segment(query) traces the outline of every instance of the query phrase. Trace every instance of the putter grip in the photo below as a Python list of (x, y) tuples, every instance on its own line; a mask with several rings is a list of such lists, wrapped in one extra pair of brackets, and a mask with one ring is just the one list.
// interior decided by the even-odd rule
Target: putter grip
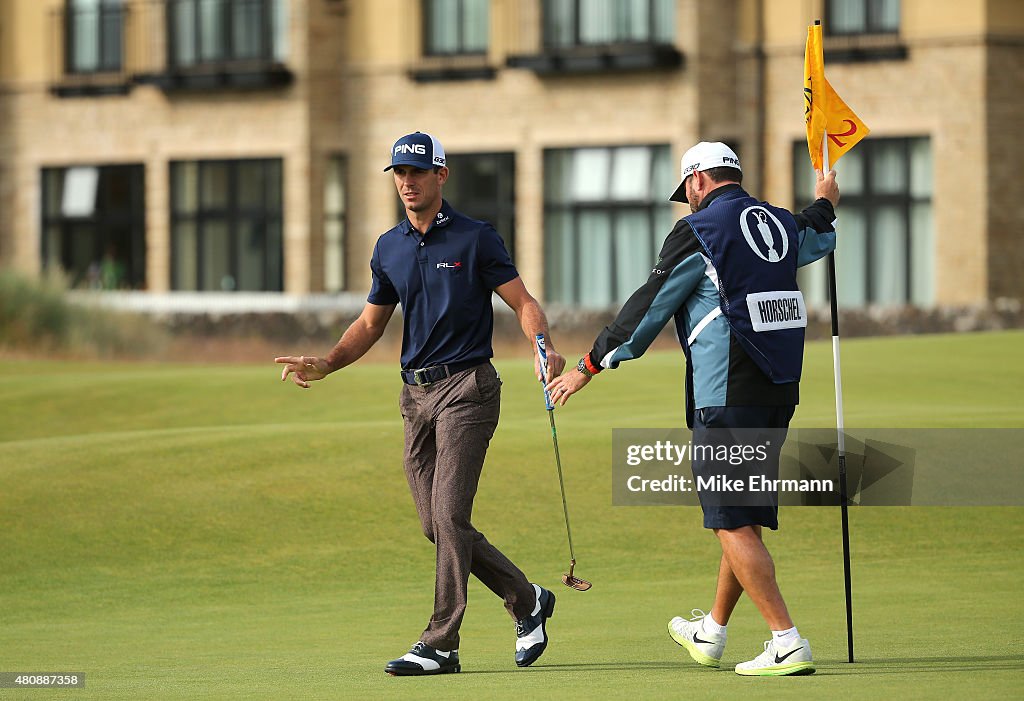
[[(546, 376), (547, 372), (547, 357), (545, 343), (545, 338), (543, 334), (537, 334), (535, 338), (538, 354)], [(546, 384), (542, 378), (541, 382), (543, 389), (546, 409), (550, 411), (555, 408), (551, 401), (550, 395), (546, 388)]]

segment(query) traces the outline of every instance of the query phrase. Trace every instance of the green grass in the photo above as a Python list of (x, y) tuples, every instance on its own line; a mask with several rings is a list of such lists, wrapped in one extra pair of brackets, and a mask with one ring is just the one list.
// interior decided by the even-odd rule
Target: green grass
[[(533, 669), (517, 670), (512, 661), (514, 629), (497, 599), (474, 579), (461, 647), (464, 674), (430, 679), (394, 679), (382, 674), (383, 662), (404, 652), (425, 625), (432, 603), (433, 552), (421, 534), (402, 471), (396, 366), (358, 365), (306, 391), (277, 382), (276, 367), (7, 362), (0, 372), (0, 671), (85, 671), (88, 682), (73, 698), (587, 698), (746, 697), (1016, 698), (1024, 678), (1024, 607), (1021, 597), (1024, 508), (871, 508), (851, 511), (858, 664), (847, 665), (838, 511), (821, 509), (784, 509), (780, 532), (769, 537), (784, 593), (802, 633), (812, 641), (819, 670), (812, 678), (763, 680), (739, 678), (728, 667), (757, 653), (767, 632), (755, 609), (743, 599), (733, 620), (722, 672), (695, 667), (664, 633), (669, 617), (711, 604), (717, 544), (702, 528), (696, 508), (611, 508), (610, 428), (675, 426), (682, 422), (682, 364), (679, 353), (657, 353), (602, 376), (557, 415), (580, 574), (596, 583), (589, 593), (575, 593), (557, 584), (568, 560), (547, 422), (525, 360), (496, 362), (505, 380), (502, 421), (490, 450), (473, 521), (533, 578), (559, 595), (550, 648)], [(847, 424), (852, 427), (1023, 427), (1024, 333), (849, 340), (843, 344)], [(834, 422), (829, 344), (810, 344), (796, 426), (830, 426)], [(0, 698), (70, 698), (69, 691), (0, 691)]]

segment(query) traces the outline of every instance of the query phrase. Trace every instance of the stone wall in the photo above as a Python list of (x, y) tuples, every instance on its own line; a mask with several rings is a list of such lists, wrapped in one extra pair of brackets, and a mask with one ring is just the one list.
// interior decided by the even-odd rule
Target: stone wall
[[(280, 344), (282, 348), (307, 346), (309, 353), (324, 351), (332, 346), (352, 321), (358, 316), (357, 312), (310, 311), (293, 313), (279, 312), (271, 313), (177, 314), (161, 315), (158, 320), (174, 335), (210, 339), (258, 339)], [(923, 310), (915, 308), (883, 308), (863, 310), (842, 310), (840, 314), (840, 331), (843, 338), (898, 335), (1002, 330), (1024, 328), (1024, 310), (1016, 300), (985, 306)], [(614, 311), (582, 312), (576, 309), (550, 308), (547, 312), (553, 336), (560, 350), (575, 357), (589, 349), (596, 335), (614, 319)], [(524, 352), (529, 346), (513, 313), (499, 310), (495, 315), (494, 339), (496, 348), (518, 348)], [(807, 336), (808, 340), (828, 339), (831, 335), (830, 316), (828, 310), (813, 310)], [(389, 325), (382, 343), (386, 346), (401, 344), (401, 316), (397, 314)], [(664, 348), (679, 348), (671, 321), (659, 337), (658, 346)]]

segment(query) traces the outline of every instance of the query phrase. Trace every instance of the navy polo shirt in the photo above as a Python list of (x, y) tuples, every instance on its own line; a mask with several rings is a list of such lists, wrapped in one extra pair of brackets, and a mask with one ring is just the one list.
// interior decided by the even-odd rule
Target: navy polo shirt
[(372, 285), (367, 302), (377, 305), (401, 304), (403, 316), (403, 339), (401, 363), (403, 369), (416, 369), (474, 360), (483, 362), (492, 357), (493, 312), (491, 298), (494, 289), (518, 277), (518, 273), (499, 235), (490, 224), (472, 219), (454, 210), (442, 199), (442, 207), (427, 232), (421, 235), (407, 219), (381, 236), (376, 243), (371, 260)]

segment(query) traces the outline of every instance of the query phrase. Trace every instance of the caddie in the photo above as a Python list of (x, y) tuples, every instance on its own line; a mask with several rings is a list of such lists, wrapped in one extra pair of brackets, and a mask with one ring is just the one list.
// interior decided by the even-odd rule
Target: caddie
[[(554, 401), (562, 405), (600, 372), (641, 356), (672, 317), (686, 358), (686, 418), (694, 447), (713, 444), (715, 432), (751, 429), (775, 431), (783, 440), (798, 401), (807, 311), (796, 281), (797, 268), (820, 258), (835, 248), (834, 207), (840, 199), (834, 172), (816, 174), (815, 202), (798, 214), (756, 200), (741, 188), (742, 170), (737, 154), (722, 142), (700, 142), (681, 156), (681, 181), (670, 200), (689, 203), (691, 214), (679, 220), (667, 238), (647, 282), (630, 297), (613, 322), (597, 338), (590, 352), (581, 359), (576, 369), (548, 383)], [(706, 527), (716, 534), (722, 551), (713, 606), (708, 614), (696, 608), (688, 618), (676, 617), (669, 622), (669, 634), (699, 664), (719, 668), (727, 640), (727, 625), (740, 595), (746, 591), (773, 633), (761, 654), (734, 667), (740, 675), (783, 675), (812, 673), (815, 667), (809, 642), (799, 634), (777, 585), (773, 560), (762, 540), (762, 529), (778, 529), (778, 508), (775, 494), (754, 504), (723, 503), (698, 489)], [(709, 473), (711, 462), (693, 460), (694, 477)], [(773, 451), (767, 470), (778, 469), (778, 450)]]

